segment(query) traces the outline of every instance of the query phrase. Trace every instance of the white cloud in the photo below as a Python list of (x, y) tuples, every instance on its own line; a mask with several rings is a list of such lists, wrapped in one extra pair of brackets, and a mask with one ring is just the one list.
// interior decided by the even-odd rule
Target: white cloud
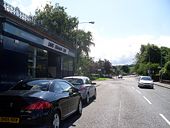
[(170, 47), (170, 36), (164, 36), (156, 37), (152, 35), (148, 35), (130, 36), (126, 38), (114, 38), (108, 39), (110, 38), (100, 36), (97, 32), (94, 32), (93, 35), (94, 37), (95, 47), (91, 47), (91, 51), (90, 56), (94, 57), (96, 60), (101, 59), (107, 59), (115, 65), (120, 64), (132, 64), (134, 61), (136, 53), (140, 51), (141, 44), (145, 44), (145, 45), (149, 43), (152, 44), (154, 44), (160, 47), (161, 46), (163, 46)]
[[(29, 0), (31, 1), (23, 0), (12, 0), (11, 2), (8, 0), (6, 0), (8, 4), (10, 2), (11, 5), (15, 7), (19, 7), (20, 11), (28, 15), (32, 14), (33, 15), (35, 11), (35, 9), (43, 7), (46, 3), (49, 3), (49, 0)], [(25, 4), (28, 3), (30, 4)]]

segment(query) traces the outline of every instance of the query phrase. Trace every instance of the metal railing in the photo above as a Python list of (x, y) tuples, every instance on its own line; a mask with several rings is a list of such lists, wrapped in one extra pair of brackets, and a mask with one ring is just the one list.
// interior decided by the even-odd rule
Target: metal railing
[(36, 24), (35, 21), (34, 17), (30, 15), (26, 15), (25, 13), (21, 12), (19, 8), (18, 7), (14, 7), (6, 2), (4, 2), (4, 7), (5, 11), (9, 12), (14, 15), (27, 22), (30, 22)]

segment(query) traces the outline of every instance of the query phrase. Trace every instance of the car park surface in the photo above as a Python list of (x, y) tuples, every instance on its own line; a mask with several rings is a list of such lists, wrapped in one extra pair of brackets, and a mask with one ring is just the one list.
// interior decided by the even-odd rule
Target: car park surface
[(23, 81), (17, 82), (19, 83), (9, 90), (0, 94), (0, 103), (1, 101), (0, 110), (0, 127), (27, 127), (31, 128), (36, 127), (43, 127), (58, 128), (60, 125), (60, 121), (64, 119), (74, 113), (77, 112), (77, 114), (81, 115), (82, 111), (82, 104), (80, 95), (77, 89), (73, 87), (70, 83), (64, 80), (58, 79), (32, 79), (34, 80)]

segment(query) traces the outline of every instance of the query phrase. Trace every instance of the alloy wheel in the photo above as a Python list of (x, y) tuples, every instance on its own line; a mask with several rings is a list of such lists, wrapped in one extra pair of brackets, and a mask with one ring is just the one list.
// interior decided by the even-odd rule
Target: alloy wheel
[(90, 99), (89, 94), (87, 94), (86, 101), (87, 104), (89, 104)]
[(82, 101), (80, 100), (78, 108), (78, 112), (81, 116), (82, 112)]
[(60, 118), (58, 113), (56, 113), (55, 115), (54, 113), (53, 122), (53, 128), (59, 128), (60, 124)]

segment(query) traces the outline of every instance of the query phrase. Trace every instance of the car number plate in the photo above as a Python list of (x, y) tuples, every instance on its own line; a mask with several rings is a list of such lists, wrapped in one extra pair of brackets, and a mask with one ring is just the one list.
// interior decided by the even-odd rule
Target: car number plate
[(4, 122), (13, 123), (19, 123), (19, 118), (11, 117), (0, 117), (0, 122)]

